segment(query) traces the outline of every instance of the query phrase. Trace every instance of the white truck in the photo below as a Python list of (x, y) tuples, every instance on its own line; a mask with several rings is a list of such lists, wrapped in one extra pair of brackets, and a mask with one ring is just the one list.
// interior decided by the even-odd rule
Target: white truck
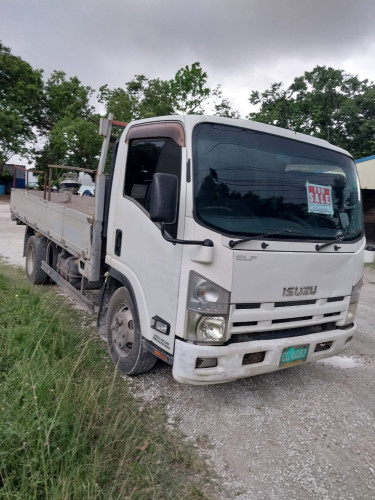
[[(360, 188), (354, 162), (350, 154), (320, 139), (259, 123), (205, 116), (171, 116), (135, 121), (127, 125), (113, 151), (110, 173), (105, 175), (104, 168), (113, 121), (111, 116), (100, 124), (104, 141), (96, 178), (95, 198), (73, 196), (68, 203), (52, 192), (45, 200), (34, 191), (13, 190), (11, 196), (11, 216), (26, 227), (25, 238), (26, 272), (32, 283), (41, 284), (49, 278), (61, 285), (90, 310), (98, 312), (98, 327), (106, 332), (111, 359), (127, 375), (142, 373), (152, 368), (158, 358), (172, 365), (173, 377), (181, 383), (202, 384), (220, 383), (269, 372), (335, 355), (348, 346), (356, 330), (354, 320), (362, 282), (365, 241)], [(88, 289), (100, 290), (96, 303), (89, 299)]]

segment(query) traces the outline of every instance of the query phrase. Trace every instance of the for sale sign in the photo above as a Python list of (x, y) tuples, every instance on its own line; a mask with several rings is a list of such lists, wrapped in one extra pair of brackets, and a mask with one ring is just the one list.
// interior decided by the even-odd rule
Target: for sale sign
[(328, 214), (332, 216), (333, 212), (332, 195), (331, 186), (325, 186), (306, 183), (307, 190), (308, 206), (308, 213)]

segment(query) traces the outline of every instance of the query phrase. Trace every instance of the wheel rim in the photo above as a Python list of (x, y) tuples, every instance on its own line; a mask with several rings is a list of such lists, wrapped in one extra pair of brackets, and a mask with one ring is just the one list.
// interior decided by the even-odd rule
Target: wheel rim
[(128, 357), (131, 353), (135, 337), (133, 316), (131, 311), (127, 305), (123, 305), (115, 311), (111, 325), (112, 338), (113, 344), (120, 357)]
[(26, 266), (28, 275), (31, 276), (33, 273), (35, 266), (35, 251), (33, 246), (31, 244), (28, 248), (26, 258)]

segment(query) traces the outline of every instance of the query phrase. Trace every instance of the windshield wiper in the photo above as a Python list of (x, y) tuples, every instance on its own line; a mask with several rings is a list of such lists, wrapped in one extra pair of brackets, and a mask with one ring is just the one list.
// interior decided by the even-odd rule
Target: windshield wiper
[[(325, 243), (319, 245), (318, 243), (315, 247), (316, 251), (320, 251), (320, 250), (336, 243), (344, 240), (346, 237), (358, 234), (357, 232), (349, 232), (335, 238), (335, 239), (328, 241)], [(335, 244), (334, 250), (336, 251), (342, 248), (336, 245)]]
[(274, 229), (276, 230), (272, 230), (268, 233), (258, 235), (237, 240), (230, 240), (229, 243), (229, 248), (233, 248), (239, 244), (251, 241), (263, 239), (267, 237), (276, 236), (280, 234), (287, 233), (292, 233), (293, 235), (297, 235), (304, 234), (289, 229), (281, 230)]
[[(333, 244), (343, 240), (344, 236), (341, 236), (336, 238), (333, 240), (332, 240), (320, 245), (318, 244), (317, 243), (315, 247), (316, 251), (320, 251), (320, 250), (329, 246)], [(342, 248), (336, 245), (335, 244), (334, 250), (336, 251)]]

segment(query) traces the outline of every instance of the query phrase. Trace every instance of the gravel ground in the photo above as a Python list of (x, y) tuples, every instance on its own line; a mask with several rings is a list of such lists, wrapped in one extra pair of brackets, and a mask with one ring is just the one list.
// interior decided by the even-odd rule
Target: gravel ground
[[(341, 355), (322, 362), (307, 364), (270, 374), (213, 386), (184, 386), (173, 381), (170, 367), (160, 363), (149, 373), (130, 379), (131, 389), (142, 405), (164, 403), (170, 425), (181, 429), (185, 436), (210, 464), (218, 477), (219, 492), (211, 497), (216, 500), (269, 500), (314, 499), (340, 500), (375, 499), (375, 316), (374, 307), (375, 285), (375, 271), (366, 268), (363, 289), (357, 317), (359, 330), (350, 348)], [(11, 263), (21, 264), (23, 229), (9, 221), (9, 205), (0, 199), (0, 254)]]
[(183, 386), (174, 381), (168, 368), (161, 366), (140, 377), (132, 379), (132, 391), (143, 401), (164, 401), (171, 424), (176, 424), (211, 463), (221, 479), (222, 494), (215, 498), (244, 500), (249, 499), (375, 499), (375, 348), (373, 300), (374, 295), (375, 271), (366, 271), (366, 281), (358, 316), (359, 331), (352, 347), (341, 356), (337, 356), (328, 361), (309, 364), (270, 374), (216, 386)]

